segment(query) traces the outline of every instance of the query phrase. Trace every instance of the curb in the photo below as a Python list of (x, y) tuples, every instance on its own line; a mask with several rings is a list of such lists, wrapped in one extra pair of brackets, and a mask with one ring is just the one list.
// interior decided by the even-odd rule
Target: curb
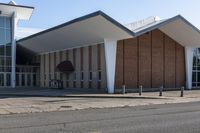
[(108, 96), (110, 95), (106, 96), (94, 96), (90, 95), (92, 96), (75, 95), (36, 95), (38, 94), (34, 95), (30, 94), (31, 95), (23, 94), (0, 94), (0, 97), (7, 97), (5, 98), (10, 97), (45, 97), (60, 98), (114, 98), (129, 99), (168, 99), (170, 98), (162, 97), (150, 97), (140, 96), (136, 97), (132, 96)]

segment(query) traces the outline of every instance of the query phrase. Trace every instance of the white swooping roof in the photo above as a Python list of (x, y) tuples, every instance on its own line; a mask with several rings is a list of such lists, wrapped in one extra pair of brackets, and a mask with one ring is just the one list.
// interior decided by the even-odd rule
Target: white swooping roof
[(200, 47), (200, 31), (183, 17), (179, 15), (165, 20), (156, 19), (150, 23), (145, 24), (136, 28), (131, 29), (130, 27), (126, 27), (121, 24), (110, 17), (104, 13), (100, 11), (97, 12), (93, 13), (82, 17), (52, 28), (30, 36), (19, 40), (17, 43), (22, 47), (31, 50), (36, 53), (39, 54), (61, 50), (67, 49), (100, 43), (104, 42), (105, 37), (106, 38), (120, 40), (129, 38), (136, 37), (145, 33), (151, 31), (155, 29), (159, 29), (172, 38), (184, 46), (194, 47), (195, 48)]

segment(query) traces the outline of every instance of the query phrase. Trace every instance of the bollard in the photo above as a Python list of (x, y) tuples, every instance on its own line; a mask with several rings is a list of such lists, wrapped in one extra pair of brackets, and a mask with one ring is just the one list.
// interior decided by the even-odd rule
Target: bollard
[(139, 87), (139, 96), (143, 95), (142, 94), (142, 91), (143, 87), (141, 84)]
[(159, 96), (162, 96), (163, 88), (163, 86), (161, 86), (160, 89)]
[(181, 87), (181, 97), (185, 96), (184, 95), (184, 87)]
[(126, 92), (126, 88), (124, 84), (122, 87), (122, 94), (125, 94)]

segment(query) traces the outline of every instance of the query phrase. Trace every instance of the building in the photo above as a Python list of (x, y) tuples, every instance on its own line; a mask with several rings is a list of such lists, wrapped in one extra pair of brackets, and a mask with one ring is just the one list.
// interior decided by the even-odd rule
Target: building
[[(183, 17), (179, 15), (168, 19), (162, 20), (157, 17), (152, 17), (136, 22), (127, 25), (123, 25), (113, 19), (101, 11), (98, 11), (43, 31), (15, 41), (15, 35), (16, 19), (29, 19), (33, 11), (32, 7), (14, 5), (12, 4), (0, 4), (0, 8), (2, 13), (7, 10), (13, 13), (11, 16), (13, 25), (11, 26), (12, 34), (11, 43), (10, 62), (9, 66), (5, 63), (7, 58), (4, 51), (3, 59), (0, 59), (0, 63), (6, 68), (13, 68), (9, 72), (0, 70), (0, 86), (5, 87), (32, 87), (36, 86), (41, 87), (51, 87), (55, 85), (55, 82), (61, 81), (64, 88), (92, 88), (105, 89), (110, 93), (114, 93), (116, 89), (121, 89), (123, 84), (128, 89), (133, 90), (137, 88), (141, 85), (146, 89), (158, 88), (163, 85), (166, 88), (179, 88), (184, 85), (188, 89), (200, 86), (197, 82), (193, 83), (196, 71), (193, 68), (193, 51), (200, 46), (200, 31)], [(5, 43), (2, 43), (1, 47), (6, 47)], [(15, 7), (20, 10), (12, 10)], [(24, 14), (19, 18), (18, 14)], [(18, 17), (13, 17), (15, 13)], [(23, 12), (19, 12), (23, 9)]]
[(16, 45), (15, 36), (17, 25), (17, 23), (21, 20), (29, 20), (33, 11), (34, 8), (33, 7), (17, 5), (16, 4), (14, 1), (12, 1), (8, 4), (0, 3), (0, 87), (10, 86), (15, 87), (15, 73), (16, 65), (15, 60), (16, 56)]

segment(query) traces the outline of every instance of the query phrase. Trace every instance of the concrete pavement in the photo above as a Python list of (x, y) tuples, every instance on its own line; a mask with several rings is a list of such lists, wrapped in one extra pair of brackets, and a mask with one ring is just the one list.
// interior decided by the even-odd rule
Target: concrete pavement
[[(78, 94), (74, 93), (62, 94), (61, 97), (53, 96), (54, 91), (56, 92), (56, 95), (64, 90), (60, 90), (62, 91), (56, 90), (51, 91), (43, 90), (41, 91), (35, 90), (35, 94), (36, 92), (38, 93), (43, 92), (43, 93), (40, 97), (36, 97), (28, 95), (18, 95), (17, 97), (14, 95), (1, 95), (0, 100), (0, 114), (8, 114), (23, 113), (46, 112), (56, 111), (71, 110), (76, 110), (92, 108), (100, 108), (123, 107), (129, 107), (147, 105), (158, 104), (181, 103), (193, 102), (200, 101), (200, 90), (187, 91), (186, 90), (184, 98), (180, 97), (180, 91), (175, 91), (163, 92), (163, 97), (159, 97), (159, 96), (158, 92), (151, 92), (145, 93), (141, 96), (138, 95), (138, 93), (131, 93), (123, 95), (121, 94), (115, 94), (111, 95), (102, 93), (96, 94), (98, 93), (93, 93), (89, 94), (81, 93)], [(31, 94), (29, 91), (21, 91), (27, 93), (27, 92)], [(48, 94), (48, 95), (44, 95), (44, 92)], [(50, 94), (52, 95), (49, 97), (47, 96)]]
[(46, 113), (21, 114), (9, 115), (0, 115), (0, 129), (1, 133), (65, 133), (125, 133), (164, 133), (200, 133), (200, 102), (195, 103), (170, 104), (160, 105), (155, 105), (131, 107), (116, 108), (96, 109), (91, 109), (71, 111), (52, 112)]

